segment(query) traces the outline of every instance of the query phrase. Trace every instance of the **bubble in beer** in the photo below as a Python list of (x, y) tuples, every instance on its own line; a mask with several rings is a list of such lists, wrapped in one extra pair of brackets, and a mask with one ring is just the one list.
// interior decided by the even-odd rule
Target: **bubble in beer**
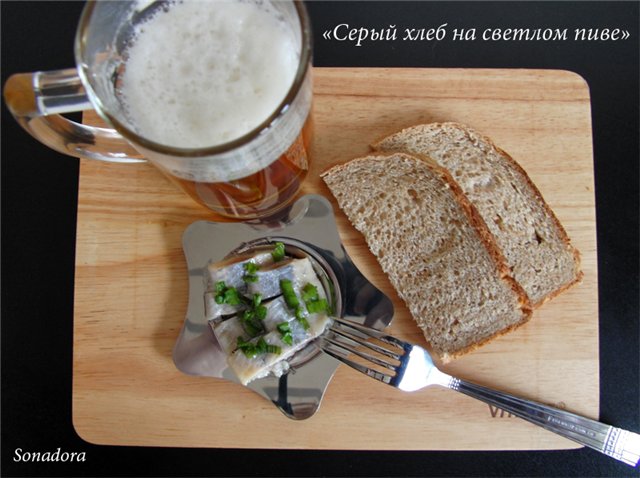
[(256, 128), (276, 110), (291, 87), (298, 67), (299, 53), (294, 34), (271, 12), (253, 3), (236, 0), (194, 1), (173, 2), (168, 9), (160, 10), (138, 27), (126, 53), (127, 58), (119, 93), (125, 112), (135, 131), (142, 136), (159, 143), (177, 147), (198, 148), (213, 146), (238, 138)]

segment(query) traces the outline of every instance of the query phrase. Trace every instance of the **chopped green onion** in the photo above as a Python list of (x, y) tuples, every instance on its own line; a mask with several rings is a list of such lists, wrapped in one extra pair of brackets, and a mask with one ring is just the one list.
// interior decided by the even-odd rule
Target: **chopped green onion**
[(254, 308), (258, 307), (261, 304), (262, 300), (262, 295), (258, 293), (256, 293), (255, 295), (254, 293), (252, 300), (252, 304)]
[(256, 311), (252, 309), (248, 309), (243, 312), (241, 318), (241, 324), (246, 333), (248, 333), (251, 337), (255, 337), (261, 334), (264, 330), (264, 326), (261, 321), (257, 316)]
[(294, 311), (296, 319), (303, 326), (306, 331), (310, 326), (306, 318), (307, 314), (303, 306), (300, 305), (300, 302), (296, 295), (291, 281), (287, 279), (282, 279), (280, 282), (280, 287), (287, 306)]
[(247, 321), (242, 323), (243, 330), (252, 338), (258, 336), (262, 331), (262, 329), (260, 329), (254, 325), (254, 323), (250, 321)]
[(243, 264), (244, 270), (248, 273), (243, 276), (244, 282), (249, 283), (254, 283), (258, 281), (258, 277), (256, 273), (259, 269), (258, 265), (252, 262), (247, 262)]
[(307, 330), (311, 327), (310, 326), (306, 318), (304, 317), (297, 317), (296, 319), (302, 326), (305, 330)]
[(242, 319), (246, 321), (250, 321), (254, 319), (255, 315), (255, 311), (251, 309), (250, 309), (243, 311)]
[(296, 319), (305, 319), (307, 315), (307, 314), (302, 306), (298, 306), (295, 310), (295, 315)]
[(302, 297), (305, 303), (307, 309), (309, 313), (315, 313), (324, 312), (329, 310), (328, 304), (326, 299), (319, 297), (318, 291), (316, 287), (311, 283), (307, 283), (303, 288), (302, 293)]
[(275, 354), (279, 355), (282, 350), (279, 346), (267, 343), (264, 338), (261, 337), (255, 344), (245, 340), (240, 336), (237, 339), (237, 349), (241, 350), (248, 358), (252, 358), (260, 354)]
[(262, 354), (266, 353), (277, 354), (281, 354), (281, 347), (267, 343), (262, 336), (258, 341), (255, 346), (257, 352)]
[(257, 342), (255, 345), (256, 351), (259, 353), (266, 353), (267, 348), (267, 344), (264, 338), (262, 336)]
[(295, 319), (302, 325), (305, 330), (308, 330), (310, 326), (307, 320), (307, 313), (303, 306), (299, 305), (294, 309)]
[(244, 340), (240, 335), (237, 339), (237, 348), (243, 352), (246, 357), (251, 358), (255, 357), (258, 353), (255, 345), (249, 342)]
[(293, 341), (293, 340), (289, 322), (282, 322), (277, 325), (277, 329), (281, 334), (281, 339), (284, 343), (288, 345), (292, 345)]
[(231, 287), (225, 290), (224, 295), (224, 303), (226, 303), (230, 305), (239, 305), (241, 302), (238, 292), (235, 288)]
[(224, 281), (218, 281), (215, 286), (216, 288), (215, 303), (220, 304), (239, 305), (242, 300), (237, 290), (233, 287), (227, 287)]
[(273, 250), (271, 253), (274, 262), (278, 262), (284, 259), (285, 255), (285, 247), (283, 243), (281, 242), (276, 242)]
[(295, 313), (296, 320), (302, 325), (305, 330), (308, 330), (310, 326), (307, 320), (307, 313), (302, 306), (300, 306), (296, 308)]
[(328, 304), (326, 300), (327, 299), (320, 299), (315, 301), (309, 302), (306, 303), (307, 309), (309, 313), (316, 313), (328, 311)]
[(302, 292), (302, 298), (305, 303), (307, 303), (313, 301), (317, 301), (319, 297), (317, 289), (313, 284), (309, 283), (308, 283), (303, 287)]
[(292, 281), (288, 279), (281, 279), (279, 283), (282, 291), (285, 295), (289, 294), (291, 295), (295, 295), (295, 293), (293, 287)]
[(225, 282), (223, 281), (217, 281), (215, 285), (216, 292), (219, 294), (224, 292), (226, 289), (227, 288)]
[(280, 282), (280, 287), (284, 297), (286, 303), (288, 307), (292, 309), (296, 309), (299, 305), (299, 301), (295, 293), (291, 280), (286, 279), (282, 279)]
[(263, 320), (266, 318), (267, 314), (267, 309), (264, 305), (260, 305), (255, 308), (256, 319), (257, 317), (259, 320)]

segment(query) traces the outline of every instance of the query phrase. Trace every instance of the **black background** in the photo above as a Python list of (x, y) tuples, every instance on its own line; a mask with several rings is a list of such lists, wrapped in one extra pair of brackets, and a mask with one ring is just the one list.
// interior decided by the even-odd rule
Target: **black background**
[[(49, 151), (22, 131), (2, 106), (2, 476), (210, 476), (219, 475), (320, 476), (640, 476), (639, 471), (587, 449), (537, 452), (365, 452), (230, 450), (222, 449), (179, 449), (97, 446), (85, 442), (75, 434), (71, 418), (72, 336), (75, 226), (77, 199), (78, 160)], [(308, 6), (315, 32), (315, 66), (517, 68), (567, 69), (581, 74), (589, 84), (592, 101), (594, 160), (596, 184), (600, 320), (600, 420), (623, 428), (639, 431), (638, 223), (639, 105), (639, 3), (633, 2), (310, 2)], [(2, 83), (11, 73), (72, 67), (73, 36), (83, 2), (2, 2)], [(446, 23), (447, 38), (436, 42), (366, 42), (362, 45), (323, 39), (321, 33), (343, 23), (359, 28), (385, 28), (396, 25), (400, 40), (404, 28), (436, 27)], [(453, 29), (511, 28), (568, 28), (567, 41), (452, 41)], [(14, 450), (55, 451), (59, 446), (64, 451), (86, 452), (86, 463), (14, 463)], [(572, 33), (575, 28), (619, 28), (632, 34), (629, 39), (616, 41), (574, 41)]]

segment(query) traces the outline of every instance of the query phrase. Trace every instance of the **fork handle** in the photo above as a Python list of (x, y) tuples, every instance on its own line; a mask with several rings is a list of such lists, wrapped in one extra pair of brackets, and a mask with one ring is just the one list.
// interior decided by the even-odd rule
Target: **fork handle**
[(504, 410), (523, 419), (576, 442), (596, 450), (632, 466), (636, 466), (640, 458), (640, 435), (623, 429), (617, 428), (562, 410), (553, 407), (517, 397), (463, 380), (452, 377), (447, 386), (452, 389)]

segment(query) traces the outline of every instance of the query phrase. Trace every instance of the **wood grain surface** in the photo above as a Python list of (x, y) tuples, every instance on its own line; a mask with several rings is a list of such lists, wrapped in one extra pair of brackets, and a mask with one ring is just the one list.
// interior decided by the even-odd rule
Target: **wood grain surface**
[[(81, 159), (76, 255), (73, 381), (73, 423), (80, 437), (96, 444), (244, 448), (457, 450), (574, 448), (573, 443), (455, 392), (432, 388), (409, 394), (384, 386), (345, 367), (339, 368), (328, 388), (321, 409), (309, 420), (292, 421), (252, 391), (222, 380), (180, 374), (172, 362), (172, 349), (182, 325), (187, 305), (187, 273), (180, 236), (191, 222), (209, 219), (208, 214), (148, 164), (121, 165)], [(581, 251), (584, 281), (536, 311), (529, 324), (444, 367), (446, 372), (598, 419), (599, 408), (597, 267), (589, 87), (580, 76), (566, 71), (437, 69), (315, 69), (315, 125), (314, 160), (302, 193), (320, 193), (331, 199), (344, 245), (359, 269), (392, 298), (397, 312), (389, 331), (404, 339), (421, 343), (424, 339), (358, 233), (349, 224), (318, 177), (324, 168), (367, 153), (371, 142), (404, 127), (423, 122), (454, 121), (465, 123), (489, 136), (523, 166), (564, 225), (575, 246)], [(85, 115), (85, 123), (100, 124), (93, 112)]]

